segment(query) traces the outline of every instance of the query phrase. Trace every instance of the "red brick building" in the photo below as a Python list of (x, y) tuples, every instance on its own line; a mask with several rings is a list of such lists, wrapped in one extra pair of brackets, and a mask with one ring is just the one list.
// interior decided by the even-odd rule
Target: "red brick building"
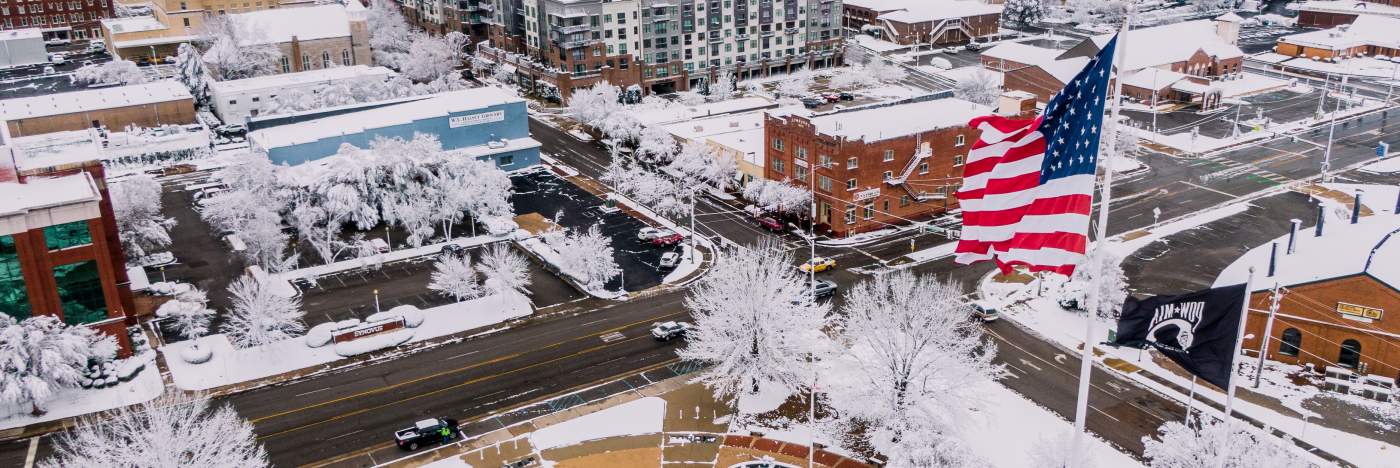
[(0, 312), (21, 319), (34, 315), (55, 315), (68, 324), (90, 326), (116, 338), (123, 356), (130, 355), (131, 349), (125, 327), (134, 324), (132, 294), (102, 165), (97, 161), (73, 161), (26, 164), (18, 150), (0, 145), (4, 169), (0, 171)]
[(1354, 22), (1361, 15), (1376, 15), (1394, 17), (1400, 17), (1400, 0), (1332, 0), (1328, 1), (1310, 1), (1304, 2), (1299, 6), (1298, 13), (1297, 26), (1311, 28), (1330, 28)]
[(844, 8), (852, 8), (853, 4), (858, 5), (852, 14), (846, 14), (843, 18), (848, 29), (854, 26), (857, 31), (864, 29), (865, 23), (872, 14), (876, 17), (868, 24), (878, 29), (883, 39), (902, 45), (931, 44), (964, 44), (976, 39), (998, 34), (1003, 5), (963, 0), (934, 0), (914, 2), (893, 2), (889, 0), (857, 0), (845, 2)]
[(963, 161), (977, 135), (977, 131), (965, 125), (973, 116), (989, 114), (990, 108), (957, 99), (941, 99), (852, 110), (817, 116), (790, 114), (771, 114), (765, 120), (766, 178), (813, 188), (818, 209), (816, 223), (832, 235), (841, 237), (907, 223), (911, 220), (924, 220), (956, 208), (959, 204), (953, 195), (961, 184)]
[(0, 2), (0, 30), (28, 28), (38, 28), (42, 30), (46, 40), (56, 39), (83, 40), (101, 37), (100, 19), (113, 16), (115, 0), (52, 0), (30, 1), (13, 0)]

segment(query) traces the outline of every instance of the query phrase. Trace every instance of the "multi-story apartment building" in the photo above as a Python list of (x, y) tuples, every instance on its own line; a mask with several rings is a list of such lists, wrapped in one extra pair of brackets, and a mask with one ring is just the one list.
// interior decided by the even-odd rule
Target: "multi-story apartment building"
[(487, 18), (493, 12), (491, 0), (400, 0), (400, 5), (407, 20), (411, 23), (434, 35), (441, 35), (454, 30), (471, 36), (473, 44), (487, 38)]
[(99, 20), (113, 16), (115, 0), (0, 0), (0, 30), (35, 28), (41, 29), (45, 40), (86, 40), (92, 38), (101, 37), (101, 30), (98, 24)]
[(483, 56), (515, 68), (523, 87), (544, 94), (557, 93), (564, 100), (575, 90), (605, 80), (624, 87), (639, 87), (643, 93), (659, 93), (702, 88), (722, 72), (741, 79), (833, 65), (841, 62), (841, 0), (493, 0), (488, 28), (491, 46), (477, 49)]

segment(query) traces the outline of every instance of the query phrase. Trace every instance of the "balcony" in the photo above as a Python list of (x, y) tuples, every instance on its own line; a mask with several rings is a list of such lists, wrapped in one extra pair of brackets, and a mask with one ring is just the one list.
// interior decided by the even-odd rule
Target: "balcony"
[(586, 24), (578, 24), (580, 25), (560, 26), (553, 26), (553, 32), (559, 35), (565, 35), (582, 32), (590, 31), (591, 27)]
[(588, 38), (590, 39), (580, 39), (564, 41), (556, 41), (556, 44), (563, 49), (572, 49), (584, 47), (600, 43), (602, 42), (601, 40)]

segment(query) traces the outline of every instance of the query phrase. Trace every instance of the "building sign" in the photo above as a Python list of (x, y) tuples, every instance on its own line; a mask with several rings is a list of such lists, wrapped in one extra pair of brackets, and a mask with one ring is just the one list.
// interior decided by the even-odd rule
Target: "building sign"
[(391, 320), (375, 322), (365, 323), (341, 331), (333, 336), (333, 342), (338, 343), (352, 341), (404, 328), (405, 324), (404, 318), (400, 316)]
[(1341, 302), (1337, 302), (1336, 310), (1346, 318), (1354, 320), (1369, 322), (1373, 320), (1378, 320), (1382, 317), (1383, 313), (1382, 309)]
[(857, 192), (854, 195), (853, 200), (858, 202), (873, 199), (880, 195), (880, 189), (879, 187)]
[(450, 128), (456, 128), (503, 121), (504, 119), (504, 110), (497, 110), (497, 111), (461, 116), (454, 116), (449, 118), (449, 124)]

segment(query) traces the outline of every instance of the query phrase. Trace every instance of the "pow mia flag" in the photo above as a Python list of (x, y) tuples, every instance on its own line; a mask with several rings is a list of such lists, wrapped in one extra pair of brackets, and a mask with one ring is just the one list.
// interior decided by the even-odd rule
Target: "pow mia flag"
[(1157, 296), (1139, 301), (1130, 296), (1124, 303), (1114, 345), (1140, 347), (1151, 345), (1188, 371), (1222, 389), (1228, 387), (1240, 323), (1240, 312), (1246, 296), (1245, 284), (1205, 290), (1175, 296)]

